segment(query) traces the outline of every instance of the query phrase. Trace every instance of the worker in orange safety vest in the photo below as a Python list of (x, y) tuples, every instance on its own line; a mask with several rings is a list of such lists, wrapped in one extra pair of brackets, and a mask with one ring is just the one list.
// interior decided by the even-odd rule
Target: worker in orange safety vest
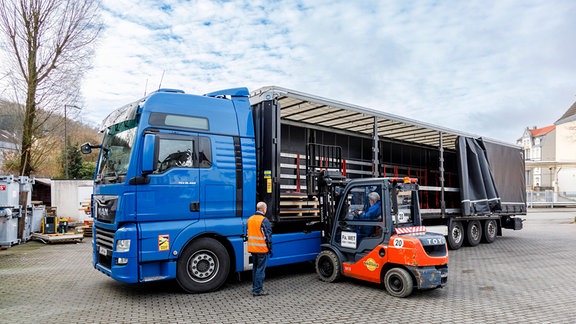
[(270, 222), (265, 216), (267, 210), (267, 206), (265, 202), (258, 202), (256, 207), (257, 212), (247, 220), (247, 242), (248, 252), (251, 253), (253, 268), (252, 274), (253, 284), (252, 290), (253, 296), (264, 296), (269, 294), (263, 290), (263, 284), (265, 277), (265, 271), (268, 259), (268, 255), (272, 256), (272, 230)]

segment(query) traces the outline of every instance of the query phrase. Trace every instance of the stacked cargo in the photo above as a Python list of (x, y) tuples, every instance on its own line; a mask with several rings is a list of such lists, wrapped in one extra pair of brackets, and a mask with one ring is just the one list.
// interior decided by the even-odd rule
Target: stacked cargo
[[(22, 197), (27, 197), (27, 194), (21, 195), (26, 190), (31, 191), (31, 184), (34, 180), (27, 177), (1, 176), (0, 179), (0, 247), (5, 248), (10, 247), (23, 241), (27, 241), (30, 237), (32, 219), (26, 214), (26, 205), (22, 205)], [(26, 200), (23, 201), (26, 204)]]

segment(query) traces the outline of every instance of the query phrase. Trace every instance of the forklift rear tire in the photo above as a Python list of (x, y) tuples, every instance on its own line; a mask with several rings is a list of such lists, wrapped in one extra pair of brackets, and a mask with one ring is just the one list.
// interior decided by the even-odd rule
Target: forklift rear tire
[(467, 226), (466, 238), (469, 245), (472, 246), (477, 246), (480, 242), (482, 238), (482, 228), (480, 222), (477, 220), (473, 220), (468, 223)]
[(451, 221), (449, 231), (447, 239), (448, 243), (450, 249), (455, 250), (459, 249), (462, 245), (464, 240), (464, 229), (462, 223), (459, 221)]
[(386, 289), (389, 294), (395, 297), (403, 298), (408, 296), (412, 293), (413, 289), (413, 280), (411, 276), (408, 271), (402, 268), (396, 267), (390, 269), (386, 272), (384, 280), (384, 284)]
[(341, 267), (340, 262), (337, 255), (333, 251), (329, 250), (322, 250), (316, 258), (315, 265), (316, 271), (321, 280), (325, 282), (334, 282), (340, 279), (341, 275)]

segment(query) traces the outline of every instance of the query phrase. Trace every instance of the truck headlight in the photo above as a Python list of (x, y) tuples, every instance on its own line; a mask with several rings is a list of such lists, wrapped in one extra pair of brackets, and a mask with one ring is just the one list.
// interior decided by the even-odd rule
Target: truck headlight
[(124, 239), (122, 240), (117, 240), (116, 245), (116, 252), (127, 252), (130, 250), (130, 246), (131, 240), (129, 239)]

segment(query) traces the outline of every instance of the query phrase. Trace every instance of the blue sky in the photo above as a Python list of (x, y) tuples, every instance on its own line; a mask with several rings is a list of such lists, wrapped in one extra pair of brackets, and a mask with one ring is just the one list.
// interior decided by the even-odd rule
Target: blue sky
[(506, 0), (434, 1), (422, 0), (348, 1), (344, 0), (276, 1), (253, 0), (247, 1), (175, 0), (171, 1), (137, 0), (103, 0), (103, 16), (106, 26), (98, 45), (93, 66), (82, 83), (83, 110), (79, 119), (95, 126), (113, 110), (161, 87), (178, 88), (190, 93), (202, 94), (224, 88), (245, 86), (252, 90), (269, 85), (275, 85), (387, 112), (410, 118), (512, 143), (521, 136), (526, 126), (543, 127), (554, 123), (576, 100), (576, 0)]

